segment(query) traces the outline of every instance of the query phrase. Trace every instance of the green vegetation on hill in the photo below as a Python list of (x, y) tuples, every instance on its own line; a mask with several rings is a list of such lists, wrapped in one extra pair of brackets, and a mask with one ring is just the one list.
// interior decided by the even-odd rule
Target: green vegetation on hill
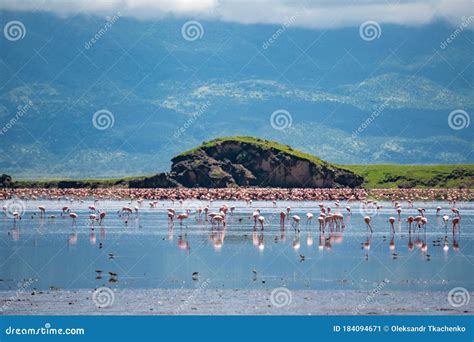
[(292, 148), (291, 146), (278, 143), (278, 142), (266, 140), (248, 136), (233, 136), (231, 137), (223, 137), (212, 140), (208, 142), (204, 142), (203, 144), (192, 149), (179, 154), (176, 158), (189, 155), (199, 150), (209, 148), (217, 145), (224, 142), (240, 142), (254, 144), (259, 146), (265, 149), (274, 149), (288, 154), (296, 157), (310, 161), (317, 164), (321, 164), (330, 167), (333, 165), (315, 156)]
[(411, 188), (415, 187), (420, 188), (474, 188), (474, 164), (454, 165), (396, 165), (398, 164), (374, 165), (369, 165), (341, 165), (345, 168), (364, 177), (365, 181), (363, 186), (367, 188)]

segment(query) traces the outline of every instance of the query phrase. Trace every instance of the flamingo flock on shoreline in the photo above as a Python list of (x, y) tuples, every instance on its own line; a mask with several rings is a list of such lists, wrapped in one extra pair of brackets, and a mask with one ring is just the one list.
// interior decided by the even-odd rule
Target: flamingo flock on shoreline
[[(284, 239), (284, 232), (288, 223), (296, 235), (291, 246), (296, 250), (301, 247), (299, 235), (303, 228), (308, 234), (307, 245), (312, 247), (313, 243), (312, 229), (314, 216), (318, 218), (316, 225), (320, 234), (318, 249), (330, 248), (330, 243), (325, 236), (328, 231), (336, 239), (342, 240), (342, 233), (346, 227), (346, 222), (353, 214), (350, 199), (343, 205), (338, 199), (332, 205), (319, 203), (313, 207), (318, 210), (306, 212), (303, 217), (294, 213), (292, 208), (288, 206), (278, 211), (278, 204), (277, 200), (272, 200), (272, 206), (277, 209), (276, 213), (265, 216), (261, 210), (253, 207), (255, 203), (249, 198), (245, 198), (246, 208), (238, 208), (224, 204), (217, 207), (213, 206), (213, 199), (208, 200), (207, 205), (193, 208), (186, 208), (186, 201), (178, 200), (176, 204), (166, 209), (167, 220), (171, 228), (178, 220), (180, 228), (187, 228), (187, 222), (193, 218), (199, 222), (209, 223), (215, 230), (211, 238), (217, 250), (222, 247), (228, 222), (233, 219), (235, 212), (239, 214), (237, 219), (240, 224), (245, 224), (245, 216), (252, 224), (252, 232), (254, 244), (258, 249), (263, 250), (265, 246), (263, 232), (268, 226), (274, 224), (275, 217), (279, 217), (279, 223), (282, 234), (280, 238)], [(62, 206), (58, 209), (48, 208), (44, 205), (37, 205), (37, 211), (32, 213), (31, 218), (38, 217), (43, 220), (48, 219), (55, 220), (57, 211), (62, 219), (69, 218), (73, 227), (77, 226), (77, 222), (82, 216), (72, 210), (77, 199), (65, 198), (68, 204)], [(359, 210), (362, 214), (362, 220), (367, 227), (368, 238), (363, 244), (364, 249), (369, 250), (372, 236), (375, 230), (381, 231), (379, 227), (373, 228), (373, 218), (384, 207), (375, 200), (362, 200)], [(441, 219), (446, 231), (443, 250), (450, 249), (446, 243), (448, 226), (450, 222), (452, 233), (460, 232), (461, 216), (460, 210), (456, 206), (456, 200), (449, 200), (449, 206), (450, 214), (444, 212), (441, 206), (436, 207), (434, 214)], [(409, 251), (412, 247), (411, 234), (417, 232), (426, 234), (426, 230), (429, 224), (425, 208), (413, 208), (413, 201), (407, 200), (407, 210), (417, 211), (418, 215), (410, 215), (406, 217), (407, 228), (409, 235)], [(397, 232), (395, 225), (398, 221), (400, 230), (404, 210), (401, 201), (392, 200), (393, 216), (388, 217), (387, 226), (390, 236), (390, 250), (395, 248), (394, 237)], [(126, 227), (132, 216), (138, 218), (145, 199), (132, 200), (115, 212), (123, 221)], [(88, 207), (87, 221), (93, 231), (95, 224), (102, 226), (108, 215), (106, 209), (98, 209), (99, 199), (95, 199)], [(4, 217), (11, 217), (15, 226), (19, 223), (24, 213), (17, 211), (9, 212), (9, 207), (3, 206)], [(189, 250), (189, 245), (185, 234), (180, 236), (178, 244), (181, 248)], [(157, 208), (161, 201), (153, 200), (148, 203), (150, 211)], [(426, 253), (427, 248), (426, 243), (421, 243), (420, 249)], [(72, 240), (77, 242), (77, 235), (73, 235)], [(345, 215), (341, 213), (341, 208), (345, 209)], [(84, 204), (84, 199), (78, 201)], [(95, 241), (95, 235), (90, 239)]]

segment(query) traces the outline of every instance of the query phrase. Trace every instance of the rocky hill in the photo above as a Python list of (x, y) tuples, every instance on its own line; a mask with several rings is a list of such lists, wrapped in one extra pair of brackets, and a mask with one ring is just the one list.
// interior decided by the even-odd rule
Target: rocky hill
[(293, 149), (289, 146), (270, 141), (247, 137), (229, 137), (216, 139), (179, 155), (172, 159), (171, 171), (142, 179), (130, 182), (130, 187), (177, 187), (175, 186), (216, 188), (227, 187), (252, 186), (295, 188), (299, 187), (320, 188), (359, 187), (364, 181), (362, 177), (350, 171), (326, 162), (308, 154)]

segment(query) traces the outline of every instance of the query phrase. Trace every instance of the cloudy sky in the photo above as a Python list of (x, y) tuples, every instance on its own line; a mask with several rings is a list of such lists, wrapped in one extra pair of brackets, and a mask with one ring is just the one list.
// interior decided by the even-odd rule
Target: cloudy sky
[(170, 15), (180, 17), (189, 17), (220, 20), (250, 24), (258, 23), (271, 24), (280, 24), (291, 18), (297, 18), (295, 26), (322, 28), (356, 26), (365, 21), (372, 20), (382, 23), (392, 23), (404, 25), (422, 25), (437, 20), (447, 21), (457, 26), (467, 17), (474, 14), (474, 2), (470, 0), (361, 0), (355, 1), (343, 0), (239, 0), (88, 0), (0, 0), (0, 9), (20, 11), (49, 11), (61, 16), (74, 15), (80, 13), (104, 16), (120, 12), (122, 15), (142, 19), (152, 19)]

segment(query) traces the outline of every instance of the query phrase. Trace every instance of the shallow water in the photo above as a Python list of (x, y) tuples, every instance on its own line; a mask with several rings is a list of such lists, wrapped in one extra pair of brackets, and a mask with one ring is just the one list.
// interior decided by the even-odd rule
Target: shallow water
[[(23, 219), (14, 225), (13, 219), (5, 216), (0, 219), (0, 290), (15, 290), (26, 281), (29, 288), (44, 290), (50, 288), (70, 289), (93, 288), (104, 285), (115, 288), (170, 288), (269, 289), (283, 286), (292, 289), (332, 290), (337, 289), (366, 290), (447, 291), (456, 286), (462, 286), (470, 291), (474, 290), (474, 277), (472, 271), (474, 263), (474, 203), (456, 203), (462, 214), (461, 230), (453, 236), (450, 222), (447, 229), (435, 212), (436, 206), (442, 206), (441, 214), (451, 214), (447, 203), (433, 202), (414, 203), (414, 208), (410, 210), (404, 202), (401, 220), (395, 223), (396, 234), (391, 240), (388, 216), (398, 217), (391, 203), (381, 203), (385, 207), (377, 211), (370, 209), (374, 231), (373, 236), (368, 235), (358, 203), (351, 203), (352, 215), (346, 215), (344, 203), (340, 210), (345, 216), (345, 227), (320, 235), (316, 212), (320, 212), (316, 202), (278, 202), (276, 207), (270, 202), (254, 202), (250, 208), (245, 202), (225, 202), (237, 208), (224, 229), (195, 218), (194, 213), (182, 227), (177, 221), (171, 228), (167, 221), (166, 208), (175, 207), (178, 213), (189, 207), (204, 206), (209, 203), (186, 202), (182, 205), (165, 201), (158, 203), (157, 208), (150, 208), (146, 202), (130, 217), (119, 217), (116, 211), (129, 203), (125, 201), (102, 201), (96, 204), (96, 208), (108, 210), (102, 226), (90, 224), (88, 207), (92, 201), (70, 203), (69, 206), (80, 216), (74, 226), (70, 217), (60, 217), (60, 209), (66, 201), (28, 201)], [(429, 221), (425, 233), (417, 229), (409, 236), (405, 217), (417, 214), (416, 207), (424, 207)], [(301, 215), (300, 233), (295, 233), (289, 220), (282, 231), (279, 222), (279, 211), (291, 205), (291, 215)], [(266, 219), (265, 230), (256, 229), (250, 216), (257, 207)], [(38, 205), (45, 205), (48, 215), (55, 214), (57, 219), (39, 218)], [(310, 225), (306, 227), (306, 212), (314, 213), (315, 217)], [(213, 202), (210, 212), (217, 211), (222, 202)], [(421, 243), (427, 243), (427, 252), (421, 252)], [(338, 211), (333, 202), (325, 204)], [(414, 246), (411, 252), (408, 247), (410, 239)], [(370, 250), (362, 247), (369, 240)], [(449, 250), (442, 250), (446, 240)], [(115, 272), (118, 276), (110, 277), (108, 272)], [(200, 272), (193, 279), (192, 272)]]

